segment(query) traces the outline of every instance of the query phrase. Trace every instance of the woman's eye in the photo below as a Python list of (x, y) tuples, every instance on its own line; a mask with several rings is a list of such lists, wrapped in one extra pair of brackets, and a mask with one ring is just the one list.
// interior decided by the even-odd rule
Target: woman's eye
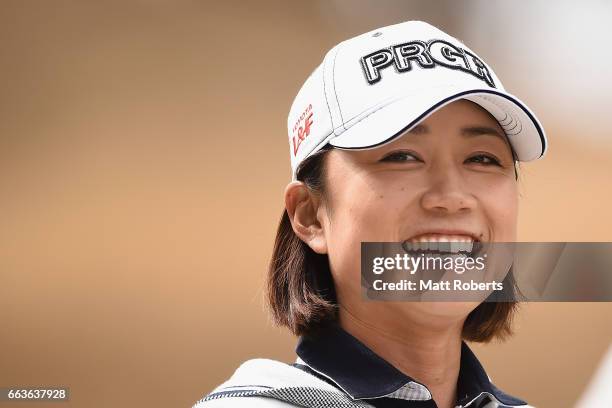
[(478, 154), (476, 155), (471, 157), (467, 160), (470, 162), (476, 163), (484, 165), (494, 165), (501, 166), (501, 165), (498, 159), (491, 155), (485, 154)]
[(381, 161), (402, 162), (406, 162), (421, 161), (414, 153), (407, 151), (397, 151), (389, 154), (384, 157)]

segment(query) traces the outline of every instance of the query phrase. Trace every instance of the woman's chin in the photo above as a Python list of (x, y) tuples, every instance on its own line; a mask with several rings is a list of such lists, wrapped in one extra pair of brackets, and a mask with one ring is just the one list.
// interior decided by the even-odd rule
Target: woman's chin
[(459, 302), (441, 301), (439, 302), (402, 302), (398, 307), (415, 318), (415, 312), (418, 317), (426, 320), (430, 319), (435, 320), (442, 319), (451, 321), (462, 320), (481, 303), (477, 302)]

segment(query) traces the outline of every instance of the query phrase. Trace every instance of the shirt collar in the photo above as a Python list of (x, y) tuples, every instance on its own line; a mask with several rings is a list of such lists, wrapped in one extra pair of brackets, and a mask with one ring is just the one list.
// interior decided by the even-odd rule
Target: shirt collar
[[(298, 362), (302, 361), (316, 372), (330, 380), (355, 399), (368, 399), (384, 397), (390, 397), (411, 400), (428, 400), (432, 398), (427, 387), (401, 372), (354, 337), (337, 325), (332, 325), (321, 330), (317, 334), (300, 336), (295, 352), (299, 357)], [(481, 364), (465, 342), (462, 342), (460, 369), (458, 384), (458, 404), (466, 405), (483, 393), (491, 394), (502, 403), (511, 406), (526, 405), (524, 401), (506, 394), (493, 385)]]

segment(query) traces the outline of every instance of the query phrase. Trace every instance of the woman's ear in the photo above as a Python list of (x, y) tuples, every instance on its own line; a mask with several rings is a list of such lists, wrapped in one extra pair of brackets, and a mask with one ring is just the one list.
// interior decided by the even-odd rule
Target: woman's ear
[(284, 193), (285, 201), (285, 206), (295, 234), (315, 252), (321, 254), (327, 254), (327, 245), (325, 231), (323, 227), (324, 221), (318, 217), (320, 213), (325, 217), (326, 211), (318, 211), (321, 204), (321, 199), (314, 193), (301, 181), (293, 181), (287, 185)]

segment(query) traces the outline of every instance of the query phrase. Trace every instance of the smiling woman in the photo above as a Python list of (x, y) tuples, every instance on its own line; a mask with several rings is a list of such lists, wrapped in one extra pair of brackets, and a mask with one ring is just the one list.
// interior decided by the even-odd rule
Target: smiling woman
[[(515, 302), (368, 302), (361, 295), (360, 256), (361, 242), (409, 242), (414, 246), (456, 242), (465, 247), (484, 242), (515, 242), (517, 235), (518, 195), (516, 164), (543, 156), (547, 142), (538, 120), (517, 98), (505, 92), (494, 71), (460, 42), (426, 23), (408, 22), (375, 30), (334, 46), (298, 93), (288, 119), (293, 179), (285, 189), (285, 210), (277, 233), (268, 278), (268, 301), (274, 321), (300, 336), (293, 365), (259, 358), (245, 362), (230, 379), (198, 402), (197, 406), (418, 407), (527, 407), (526, 403), (497, 389), (465, 341), (485, 342), (510, 336)], [(378, 74), (377, 81), (368, 80), (369, 71), (363, 71), (364, 63)], [(511, 274), (506, 275), (504, 290), (513, 291)], [(389, 56), (386, 65), (372, 53)], [(380, 69), (394, 62), (397, 70)], [(404, 43), (420, 47), (398, 47)]]

